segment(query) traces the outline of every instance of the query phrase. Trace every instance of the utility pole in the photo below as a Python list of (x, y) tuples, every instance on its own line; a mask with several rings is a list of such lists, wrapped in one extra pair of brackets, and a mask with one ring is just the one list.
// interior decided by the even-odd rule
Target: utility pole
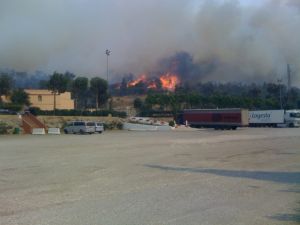
[(282, 84), (281, 86), (282, 80), (283, 79), (278, 79), (277, 81), (279, 85), (279, 91), (280, 97), (279, 95), (280, 99), (280, 105), (281, 109), (283, 109), (282, 98), (282, 92), (281, 88)]
[(289, 91), (291, 87), (291, 71), (290, 64), (287, 64), (287, 91)]

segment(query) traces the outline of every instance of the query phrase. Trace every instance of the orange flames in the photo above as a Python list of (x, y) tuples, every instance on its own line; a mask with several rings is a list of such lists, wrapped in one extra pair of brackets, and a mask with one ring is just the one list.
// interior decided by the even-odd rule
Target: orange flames
[(141, 75), (135, 80), (131, 81), (127, 83), (127, 87), (132, 87), (136, 85), (141, 82), (145, 82), (146, 80), (146, 76), (147, 75), (143, 74)]
[[(181, 82), (180, 81), (177, 75), (169, 73), (167, 73), (157, 78), (160, 80), (162, 89), (172, 91), (174, 91), (176, 86), (177, 85)], [(146, 74), (142, 74), (135, 80), (133, 80), (127, 83), (127, 87), (133, 87), (142, 82), (146, 84), (148, 89), (157, 89), (157, 82), (156, 84), (155, 80), (147, 79), (147, 78)]]
[(148, 84), (147, 88), (150, 89), (157, 89), (157, 86), (155, 82), (153, 81), (152, 81)]
[(177, 84), (179, 84), (179, 78), (175, 75), (170, 73), (166, 73), (168, 74), (163, 75), (159, 78), (161, 82), (162, 86), (162, 88), (170, 91), (174, 91)]

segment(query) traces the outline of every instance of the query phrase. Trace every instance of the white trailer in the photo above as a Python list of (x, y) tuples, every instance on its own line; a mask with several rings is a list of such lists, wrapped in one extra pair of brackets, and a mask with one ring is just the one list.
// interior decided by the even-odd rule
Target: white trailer
[(259, 110), (255, 111), (249, 111), (249, 126), (271, 126), (275, 127), (279, 124), (284, 124), (284, 110)]
[(288, 111), (282, 110), (258, 110), (254, 111), (249, 111), (249, 126), (256, 127), (266, 126), (273, 127), (281, 126), (295, 127), (299, 127), (300, 125), (300, 110), (286, 110)]

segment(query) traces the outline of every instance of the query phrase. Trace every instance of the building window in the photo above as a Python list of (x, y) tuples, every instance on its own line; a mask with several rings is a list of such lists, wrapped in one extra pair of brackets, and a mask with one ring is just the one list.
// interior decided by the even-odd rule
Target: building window
[(38, 95), (38, 101), (41, 102), (42, 100), (42, 96), (40, 95)]

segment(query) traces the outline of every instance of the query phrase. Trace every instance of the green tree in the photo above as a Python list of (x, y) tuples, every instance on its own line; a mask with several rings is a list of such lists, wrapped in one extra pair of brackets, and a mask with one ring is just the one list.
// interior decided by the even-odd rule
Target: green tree
[(64, 74), (64, 76), (67, 81), (67, 86), (66, 91), (72, 91), (72, 87), (74, 79), (75, 79), (76, 75), (68, 71), (67, 70)]
[(174, 94), (171, 94), (167, 97), (169, 97), (169, 104), (171, 108), (173, 115), (176, 116), (176, 115), (180, 109), (180, 100), (178, 95)]
[(287, 108), (290, 109), (297, 108), (297, 103), (300, 99), (300, 91), (295, 88), (292, 88), (288, 91), (287, 96)]
[(196, 93), (189, 93), (191, 94), (187, 94), (187, 100), (186, 98), (187, 103), (186, 106), (187, 104), (190, 108), (199, 107), (202, 101), (202, 99), (200, 95)]
[(266, 83), (266, 90), (268, 94), (268, 96), (266, 97), (273, 98), (278, 98), (280, 93), (280, 85), (272, 83), (268, 83), (267, 85)]
[(257, 98), (260, 97), (262, 90), (261, 92), (261, 88), (260, 88), (255, 84), (253, 82), (253, 85), (252, 83), (248, 92), (248, 95), (253, 98)]
[(47, 80), (40, 80), (38, 84), (38, 88), (43, 89), (48, 89), (48, 85), (49, 81)]
[(154, 107), (152, 106), (159, 105), (160, 105), (160, 109), (161, 107), (161, 94), (148, 94), (145, 100), (145, 104), (148, 105), (146, 106), (152, 109)]
[(108, 95), (107, 90), (108, 92), (108, 86), (107, 81), (103, 79), (98, 77), (95, 77), (90, 80), (90, 89), (93, 94), (94, 94), (96, 101), (95, 100), (96, 106), (97, 111), (99, 107), (98, 106), (106, 103), (108, 99)]
[(79, 108), (80, 103), (79, 105), (80, 100), (84, 99), (86, 96), (86, 95), (88, 88), (88, 78), (84, 77), (77, 77), (72, 83), (72, 95), (74, 96), (75, 100), (75, 108)]
[(55, 114), (56, 106), (56, 95), (58, 95), (65, 92), (67, 90), (68, 82), (68, 78), (63, 74), (59, 74), (61, 73), (54, 72), (52, 76), (51, 74), (49, 81), (48, 82), (48, 89), (51, 90), (54, 96), (54, 112)]
[(143, 106), (143, 101), (139, 98), (135, 98), (133, 104), (134, 104), (134, 108), (137, 109), (141, 109)]
[[(7, 75), (1, 75), (0, 78), (0, 96), (4, 95), (7, 96), (10, 92), (12, 88), (13, 84), (13, 81), (11, 77)], [(1, 97), (0, 100), (1, 102)]]
[(11, 99), (12, 103), (19, 105), (24, 105), (29, 106), (30, 104), (29, 97), (27, 93), (23, 90), (21, 89), (17, 89), (12, 92)]

